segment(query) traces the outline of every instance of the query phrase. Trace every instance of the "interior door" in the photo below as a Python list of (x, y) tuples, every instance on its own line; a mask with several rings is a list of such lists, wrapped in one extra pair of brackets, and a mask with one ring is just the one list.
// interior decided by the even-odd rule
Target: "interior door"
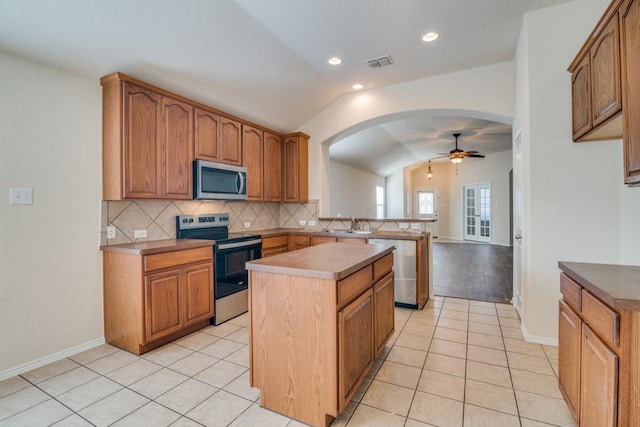
[(464, 209), (464, 239), (474, 241), (487, 242), (491, 242), (491, 188), (490, 184), (479, 184), (475, 185), (467, 185), (463, 186)]
[(522, 296), (523, 274), (523, 246), (522, 242), (523, 224), (523, 203), (522, 199), (523, 187), (523, 170), (522, 147), (521, 133), (518, 132), (513, 142), (513, 206), (513, 273), (513, 303), (517, 310), (522, 314)]
[(438, 194), (436, 189), (418, 189), (416, 192), (416, 206), (415, 210), (417, 214), (417, 218), (426, 219), (433, 219), (436, 221), (429, 224), (432, 237), (438, 237)]

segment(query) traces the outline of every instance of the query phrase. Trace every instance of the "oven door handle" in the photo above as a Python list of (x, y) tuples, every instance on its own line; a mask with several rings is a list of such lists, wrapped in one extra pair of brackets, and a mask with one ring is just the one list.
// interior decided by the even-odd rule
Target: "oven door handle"
[(220, 244), (216, 246), (216, 249), (221, 250), (237, 248), (256, 245), (260, 244), (263, 241), (260, 239), (256, 239), (254, 240), (239, 242)]

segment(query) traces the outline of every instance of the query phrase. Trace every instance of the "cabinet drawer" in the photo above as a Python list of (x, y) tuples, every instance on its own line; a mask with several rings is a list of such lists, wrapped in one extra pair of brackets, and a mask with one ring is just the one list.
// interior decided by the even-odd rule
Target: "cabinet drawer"
[(262, 252), (262, 258), (265, 258), (271, 256), (287, 253), (287, 247), (275, 247), (277, 248), (263, 249)]
[(364, 291), (372, 285), (373, 269), (373, 265), (369, 265), (364, 268), (356, 272), (344, 279), (338, 282), (338, 305), (340, 309), (353, 300)]
[(376, 281), (387, 274), (387, 273), (391, 271), (393, 264), (393, 255), (394, 254), (390, 253), (382, 258), (374, 262), (373, 267), (373, 277), (374, 281)]
[(614, 311), (600, 301), (590, 293), (583, 289), (582, 292), (582, 313), (585, 321), (604, 341), (613, 346), (619, 347), (619, 314)]
[(272, 248), (284, 246), (286, 247), (288, 244), (288, 236), (284, 235), (286, 236), (281, 236), (265, 238), (262, 239), (262, 249), (264, 250)]
[(294, 235), (293, 237), (293, 241), (295, 245), (310, 245), (310, 236), (308, 235)]
[(316, 236), (312, 236), (311, 239), (311, 243), (313, 246), (325, 243), (329, 243), (336, 242), (338, 238), (334, 237)]
[(340, 237), (339, 239), (338, 237), (338, 242), (342, 243), (359, 244), (366, 244), (368, 239), (364, 238), (354, 238), (344, 237)]
[(561, 274), (560, 287), (561, 292), (563, 296), (563, 300), (569, 304), (572, 308), (578, 312), (582, 310), (581, 286), (574, 282), (574, 281), (564, 274)]
[(211, 260), (213, 259), (213, 251), (211, 247), (202, 248), (178, 251), (164, 253), (152, 255), (148, 255), (144, 257), (144, 271), (147, 272), (195, 262)]

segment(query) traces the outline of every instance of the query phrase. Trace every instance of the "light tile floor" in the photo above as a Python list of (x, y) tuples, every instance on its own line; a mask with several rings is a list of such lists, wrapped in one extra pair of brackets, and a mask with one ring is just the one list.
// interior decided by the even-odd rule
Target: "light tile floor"
[[(437, 297), (422, 311), (396, 309), (396, 331), (352, 401), (332, 426), (492, 426), (575, 426), (557, 387), (557, 348), (528, 343), (523, 338), (517, 313), (510, 305)], [(139, 357), (108, 345), (103, 345), (10, 379), (0, 382), (0, 426), (108, 426), (299, 426), (303, 424), (259, 407), (259, 391), (248, 386), (248, 318), (246, 314), (219, 326), (207, 328)]]

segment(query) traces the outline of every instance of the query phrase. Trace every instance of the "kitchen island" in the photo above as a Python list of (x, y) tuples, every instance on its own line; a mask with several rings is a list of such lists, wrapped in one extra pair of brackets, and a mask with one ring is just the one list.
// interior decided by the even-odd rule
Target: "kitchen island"
[(249, 278), (250, 345), (250, 380), (252, 386), (261, 389), (261, 406), (314, 426), (327, 426), (343, 410), (362, 382), (394, 330), (393, 246), (386, 244), (355, 245), (344, 243), (327, 243), (296, 251), (248, 262)]

